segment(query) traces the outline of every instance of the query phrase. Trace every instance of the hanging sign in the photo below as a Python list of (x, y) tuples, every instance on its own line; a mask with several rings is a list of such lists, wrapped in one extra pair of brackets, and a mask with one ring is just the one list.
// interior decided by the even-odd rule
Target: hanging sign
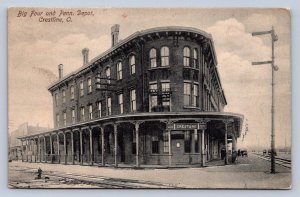
[(167, 129), (174, 130), (187, 130), (202, 129), (203, 126), (198, 123), (172, 123), (174, 124), (169, 124), (167, 125)]

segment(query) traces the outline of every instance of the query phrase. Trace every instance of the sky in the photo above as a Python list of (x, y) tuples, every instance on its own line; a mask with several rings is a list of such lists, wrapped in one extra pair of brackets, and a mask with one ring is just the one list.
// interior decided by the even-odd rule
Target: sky
[[(291, 142), (291, 64), (290, 50), (291, 46), (290, 35), (290, 15), (288, 11), (283, 9), (137, 9), (81, 9), (81, 11), (93, 11), (92, 16), (71, 16), (72, 22), (67, 23), (39, 22), (40, 16), (31, 16), (31, 11), (44, 12), (42, 16), (46, 18), (45, 13), (55, 11), (58, 18), (61, 8), (52, 9), (28, 8), (24, 9), (10, 9), (8, 17), (8, 74), (9, 78), (8, 91), (9, 113), (9, 131), (12, 131), (25, 121), (32, 125), (47, 126), (53, 127), (52, 98), (48, 90), (48, 86), (58, 79), (57, 64), (64, 63), (64, 76), (82, 66), (82, 57), (81, 50), (88, 47), (90, 60), (111, 46), (110, 27), (114, 24), (120, 24), (120, 32), (119, 39), (123, 39), (137, 31), (160, 26), (182, 26), (198, 28), (212, 35), (217, 56), (219, 73), (228, 104), (223, 111), (244, 114), (244, 124), (242, 134), (245, 134), (245, 124), (248, 123), (248, 130), (243, 141), (239, 139), (237, 144), (241, 147), (254, 146), (269, 147), (271, 131), (271, 65), (252, 66), (250, 62), (271, 60), (271, 40), (269, 35), (252, 37), (250, 32), (270, 30), (273, 25), (279, 39), (275, 44), (275, 61), (279, 68), (275, 75), (275, 126), (276, 146), (290, 146)], [(62, 9), (66, 11), (73, 11), (76, 15), (78, 9)], [(26, 17), (16, 17), (21, 13), (27, 12)], [(63, 16), (64, 20), (69, 16)]]

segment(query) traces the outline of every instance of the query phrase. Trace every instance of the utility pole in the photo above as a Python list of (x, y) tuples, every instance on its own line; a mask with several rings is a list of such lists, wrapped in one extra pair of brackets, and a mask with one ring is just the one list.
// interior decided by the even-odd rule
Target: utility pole
[(269, 34), (271, 35), (272, 47), (272, 57), (271, 61), (252, 62), (252, 65), (258, 65), (267, 64), (271, 64), (272, 74), (272, 84), (271, 82), (272, 88), (272, 94), (271, 113), (272, 116), (271, 121), (271, 173), (275, 173), (275, 136), (274, 117), (275, 113), (274, 98), (274, 85), (275, 87), (274, 78), (274, 71), (276, 71), (278, 70), (278, 66), (275, 65), (274, 45), (274, 43), (278, 40), (278, 36), (275, 33), (273, 26), (272, 25), (272, 29), (269, 31), (258, 32), (254, 32), (253, 31), (252, 36), (255, 36)]

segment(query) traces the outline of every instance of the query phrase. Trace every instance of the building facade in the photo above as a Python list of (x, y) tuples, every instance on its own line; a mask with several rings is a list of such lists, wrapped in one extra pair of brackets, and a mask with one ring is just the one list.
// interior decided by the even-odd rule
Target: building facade
[(63, 77), (63, 64), (58, 65), (59, 75), (59, 80), (49, 87), (53, 100), (54, 129), (50, 130), (46, 133), (20, 137), (27, 147), (29, 142), (33, 141), (33, 146), (37, 147), (37, 161), (44, 162), (55, 162), (68, 164), (111, 165), (119, 166), (119, 164), (136, 166), (145, 165), (165, 165), (169, 166), (188, 165), (205, 165), (206, 161), (220, 158), (220, 153), (222, 148), (228, 149), (227, 143), (232, 142), (232, 149), (236, 151), (236, 140), (240, 135), (243, 115), (223, 112), (224, 107), (227, 103), (217, 68), (217, 60), (211, 35), (195, 28), (179, 27), (164, 27), (154, 28), (137, 32), (123, 40), (118, 41), (119, 25), (114, 25), (111, 29), (112, 47), (92, 60), (88, 59), (89, 49), (82, 49), (83, 63), (81, 68)]

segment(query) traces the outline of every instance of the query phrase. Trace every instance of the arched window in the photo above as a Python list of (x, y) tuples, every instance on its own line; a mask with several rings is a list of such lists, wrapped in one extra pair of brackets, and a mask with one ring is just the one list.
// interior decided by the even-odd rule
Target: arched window
[(70, 88), (70, 95), (71, 99), (74, 99), (74, 88), (73, 84)]
[(183, 63), (185, 67), (189, 67), (190, 65), (190, 49), (188, 47), (184, 47), (183, 52)]
[(122, 78), (122, 62), (118, 62), (117, 65), (117, 80), (121, 80)]
[(195, 68), (199, 68), (198, 65), (198, 51), (199, 50), (195, 49), (193, 51), (193, 67)]
[(152, 48), (150, 51), (149, 58), (150, 56), (150, 67), (153, 68), (157, 67), (157, 58), (156, 49)]
[(111, 80), (111, 76), (110, 67), (107, 67), (105, 71), (106, 76), (107, 80), (107, 84), (110, 84)]
[(80, 81), (80, 96), (83, 96), (84, 94), (84, 90), (83, 81)]
[(169, 66), (169, 48), (165, 46), (163, 47), (162, 47), (160, 52), (161, 56), (161, 66)]
[(135, 56), (133, 55), (131, 55), (129, 59), (129, 62), (131, 75), (135, 74)]

